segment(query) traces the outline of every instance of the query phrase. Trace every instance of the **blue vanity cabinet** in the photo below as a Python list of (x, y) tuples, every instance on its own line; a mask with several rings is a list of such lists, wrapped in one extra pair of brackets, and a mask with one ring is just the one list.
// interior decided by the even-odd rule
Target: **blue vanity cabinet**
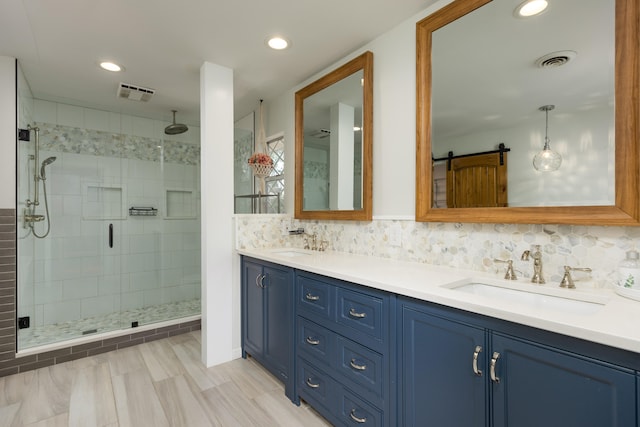
[(633, 367), (613, 363), (637, 363), (637, 355), (536, 329), (412, 299), (399, 298), (399, 351), (398, 424), (404, 426), (452, 425), (505, 427), (510, 426), (616, 427), (637, 426), (636, 376)]
[(395, 329), (395, 296), (385, 292), (306, 272), (296, 271), (296, 306), (297, 324), (296, 341), (297, 393), (335, 426), (395, 426), (395, 339), (391, 338), (391, 331)]
[(294, 333), (295, 329), (293, 269), (283, 266), (243, 256), (242, 261), (241, 287), (242, 323), (242, 352), (245, 359), (248, 353), (284, 383), (286, 396), (296, 403), (294, 372)]

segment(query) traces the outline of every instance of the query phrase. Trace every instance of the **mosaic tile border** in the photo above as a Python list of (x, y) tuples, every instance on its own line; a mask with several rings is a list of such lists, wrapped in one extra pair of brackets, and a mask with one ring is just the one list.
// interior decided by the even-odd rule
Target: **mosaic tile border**
[(200, 149), (198, 145), (163, 139), (165, 140), (88, 129), (71, 127), (46, 123), (36, 123), (40, 130), (40, 146), (43, 150), (100, 156), (160, 162), (161, 158), (164, 162), (191, 165), (197, 165), (200, 161)]

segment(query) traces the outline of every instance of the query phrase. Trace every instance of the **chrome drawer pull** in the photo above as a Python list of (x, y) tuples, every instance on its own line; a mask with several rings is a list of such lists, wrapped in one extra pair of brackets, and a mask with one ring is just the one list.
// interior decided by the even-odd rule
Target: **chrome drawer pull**
[(359, 365), (356, 363), (356, 359), (352, 358), (350, 361), (350, 365), (353, 369), (361, 371), (363, 371), (367, 369), (367, 366), (365, 365)]
[(320, 296), (314, 295), (310, 294), (312, 293), (307, 293), (305, 296), (306, 300), (311, 301), (316, 301), (320, 299)]
[(260, 278), (259, 282), (259, 286), (264, 289), (265, 287), (264, 282), (263, 284), (265, 277), (266, 279), (266, 275), (261, 275)]
[(320, 384), (313, 383), (311, 382), (311, 378), (308, 378), (306, 381), (307, 386), (308, 386), (315, 389), (320, 387)]
[(354, 308), (351, 308), (349, 312), (349, 315), (355, 318), (364, 318), (366, 317), (366, 313), (360, 313), (356, 312)]
[(482, 374), (482, 370), (478, 369), (478, 357), (482, 350), (482, 347), (478, 345), (478, 346), (475, 347), (475, 350), (473, 354), (473, 371), (476, 375), (481, 377), (483, 373)]
[(495, 368), (496, 368), (497, 361), (500, 356), (499, 352), (494, 352), (491, 360), (490, 367), (490, 376), (492, 381), (496, 383), (500, 383), (500, 378), (496, 376)]
[(320, 340), (311, 338), (310, 336), (306, 338), (306, 342), (311, 345), (315, 345), (313, 346), (320, 344)]
[(351, 410), (349, 415), (352, 420), (358, 423), (366, 423), (367, 419), (366, 417), (360, 418), (355, 415), (356, 408), (355, 410), (355, 408)]

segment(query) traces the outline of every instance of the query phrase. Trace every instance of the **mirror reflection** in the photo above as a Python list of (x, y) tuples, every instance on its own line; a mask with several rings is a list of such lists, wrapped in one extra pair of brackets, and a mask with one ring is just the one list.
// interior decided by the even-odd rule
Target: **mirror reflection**
[(362, 208), (362, 129), (363, 97), (362, 91), (363, 71), (358, 71), (304, 100), (304, 177), (303, 206), (304, 210), (353, 210)]
[[(477, 168), (467, 173), (470, 181), (465, 183), (458, 172), (452, 176), (450, 161), (434, 162), (434, 193), (432, 207), (506, 206), (513, 207), (552, 206), (609, 206), (615, 204), (615, 132), (614, 125), (615, 1), (573, 0), (550, 1), (547, 9), (538, 15), (525, 18), (517, 16), (515, 10), (522, 0), (493, 0), (433, 32), (431, 49), (432, 71), (432, 125), (431, 134), (432, 158), (473, 154), (497, 150), (501, 143), (510, 148), (506, 182), (503, 187), (478, 189), (473, 187), (480, 173)], [(496, 192), (506, 191), (506, 198), (494, 205), (452, 204), (451, 194), (477, 191)], [(541, 154), (557, 153), (557, 170), (534, 168), (533, 158), (546, 147), (551, 149)], [(486, 179), (493, 185), (500, 180)], [(446, 191), (447, 203), (442, 201)]]
[(366, 52), (300, 90), (295, 95), (296, 127), (295, 218), (307, 219), (371, 220), (372, 208), (371, 194), (372, 190), (371, 166), (372, 160), (372, 93), (373, 53)]

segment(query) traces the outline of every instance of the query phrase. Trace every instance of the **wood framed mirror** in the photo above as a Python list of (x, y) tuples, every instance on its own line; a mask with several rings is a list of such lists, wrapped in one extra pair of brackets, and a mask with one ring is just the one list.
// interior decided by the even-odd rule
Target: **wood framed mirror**
[[(640, 4), (635, 0), (607, 0), (615, 12), (615, 60), (613, 55), (615, 83), (613, 89), (615, 96), (613, 125), (616, 135), (610, 139), (616, 143), (612, 149), (612, 165), (602, 165), (615, 170), (610, 174), (615, 181), (615, 192), (609, 205), (587, 205), (450, 208), (434, 208), (433, 154), (432, 137), (434, 128), (433, 119), (432, 89), (434, 65), (432, 54), (434, 32), (491, 3), (505, 0), (456, 0), (416, 24), (417, 52), (416, 207), (416, 221), (436, 222), (505, 223), (541, 223), (599, 225), (640, 225), (640, 51), (638, 34), (640, 34)], [(470, 42), (474, 34), (460, 35), (460, 43)], [(510, 166), (516, 154), (512, 149), (510, 156)], [(510, 34), (501, 34), (500, 38), (509, 39)], [(474, 70), (469, 68), (468, 75), (473, 76)], [(532, 110), (538, 109), (539, 105), (531, 105)], [(522, 2), (510, 2), (514, 7)], [(569, 185), (569, 179), (560, 185)], [(506, 19), (518, 19), (509, 15)], [(544, 135), (544, 120), (541, 126)]]
[(373, 54), (368, 51), (296, 92), (295, 97), (295, 218), (303, 219), (371, 221), (372, 216), (372, 188)]

